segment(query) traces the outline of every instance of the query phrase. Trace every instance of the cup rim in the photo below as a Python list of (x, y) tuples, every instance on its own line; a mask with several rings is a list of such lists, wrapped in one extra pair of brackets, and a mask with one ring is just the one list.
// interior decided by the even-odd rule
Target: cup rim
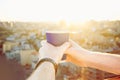
[(44, 33), (70, 33), (67, 31), (47, 31)]

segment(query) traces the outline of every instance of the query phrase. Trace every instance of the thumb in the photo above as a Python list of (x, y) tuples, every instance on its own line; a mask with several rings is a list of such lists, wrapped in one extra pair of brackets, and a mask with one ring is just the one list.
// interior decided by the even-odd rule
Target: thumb
[(70, 47), (70, 43), (69, 42), (65, 42), (65, 43), (61, 45), (59, 49), (61, 49), (61, 51), (64, 51)]

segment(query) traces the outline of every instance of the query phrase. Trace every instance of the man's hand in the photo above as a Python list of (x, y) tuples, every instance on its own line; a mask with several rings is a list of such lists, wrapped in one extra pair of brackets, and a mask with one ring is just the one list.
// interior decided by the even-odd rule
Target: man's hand
[(63, 55), (66, 50), (70, 45), (69, 42), (66, 42), (62, 45), (58, 47), (52, 45), (46, 41), (43, 41), (41, 42), (42, 46), (39, 51), (39, 57), (40, 59), (45, 58), (50, 58), (54, 60), (54, 61), (58, 63), (61, 59)]
[(83, 56), (84, 54), (87, 50), (78, 45), (77, 43), (71, 40), (69, 41), (71, 45), (71, 47), (67, 49), (65, 53), (67, 54), (67, 58), (66, 61), (71, 62), (77, 65), (85, 67), (86, 66)]

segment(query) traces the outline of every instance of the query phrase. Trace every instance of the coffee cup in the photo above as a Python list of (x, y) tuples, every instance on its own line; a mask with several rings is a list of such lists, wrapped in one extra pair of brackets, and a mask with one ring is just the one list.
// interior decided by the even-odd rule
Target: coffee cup
[(47, 30), (46, 35), (47, 42), (55, 46), (59, 46), (68, 41), (69, 39), (69, 33), (68, 32), (58, 31), (48, 31)]

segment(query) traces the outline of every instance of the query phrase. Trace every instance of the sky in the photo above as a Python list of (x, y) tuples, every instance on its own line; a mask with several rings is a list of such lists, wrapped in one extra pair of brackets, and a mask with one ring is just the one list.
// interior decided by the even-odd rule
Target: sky
[(0, 20), (3, 21), (5, 20), (10, 21), (58, 21), (63, 20), (69, 22), (77, 22), (91, 20), (120, 20), (120, 0), (0, 0)]

